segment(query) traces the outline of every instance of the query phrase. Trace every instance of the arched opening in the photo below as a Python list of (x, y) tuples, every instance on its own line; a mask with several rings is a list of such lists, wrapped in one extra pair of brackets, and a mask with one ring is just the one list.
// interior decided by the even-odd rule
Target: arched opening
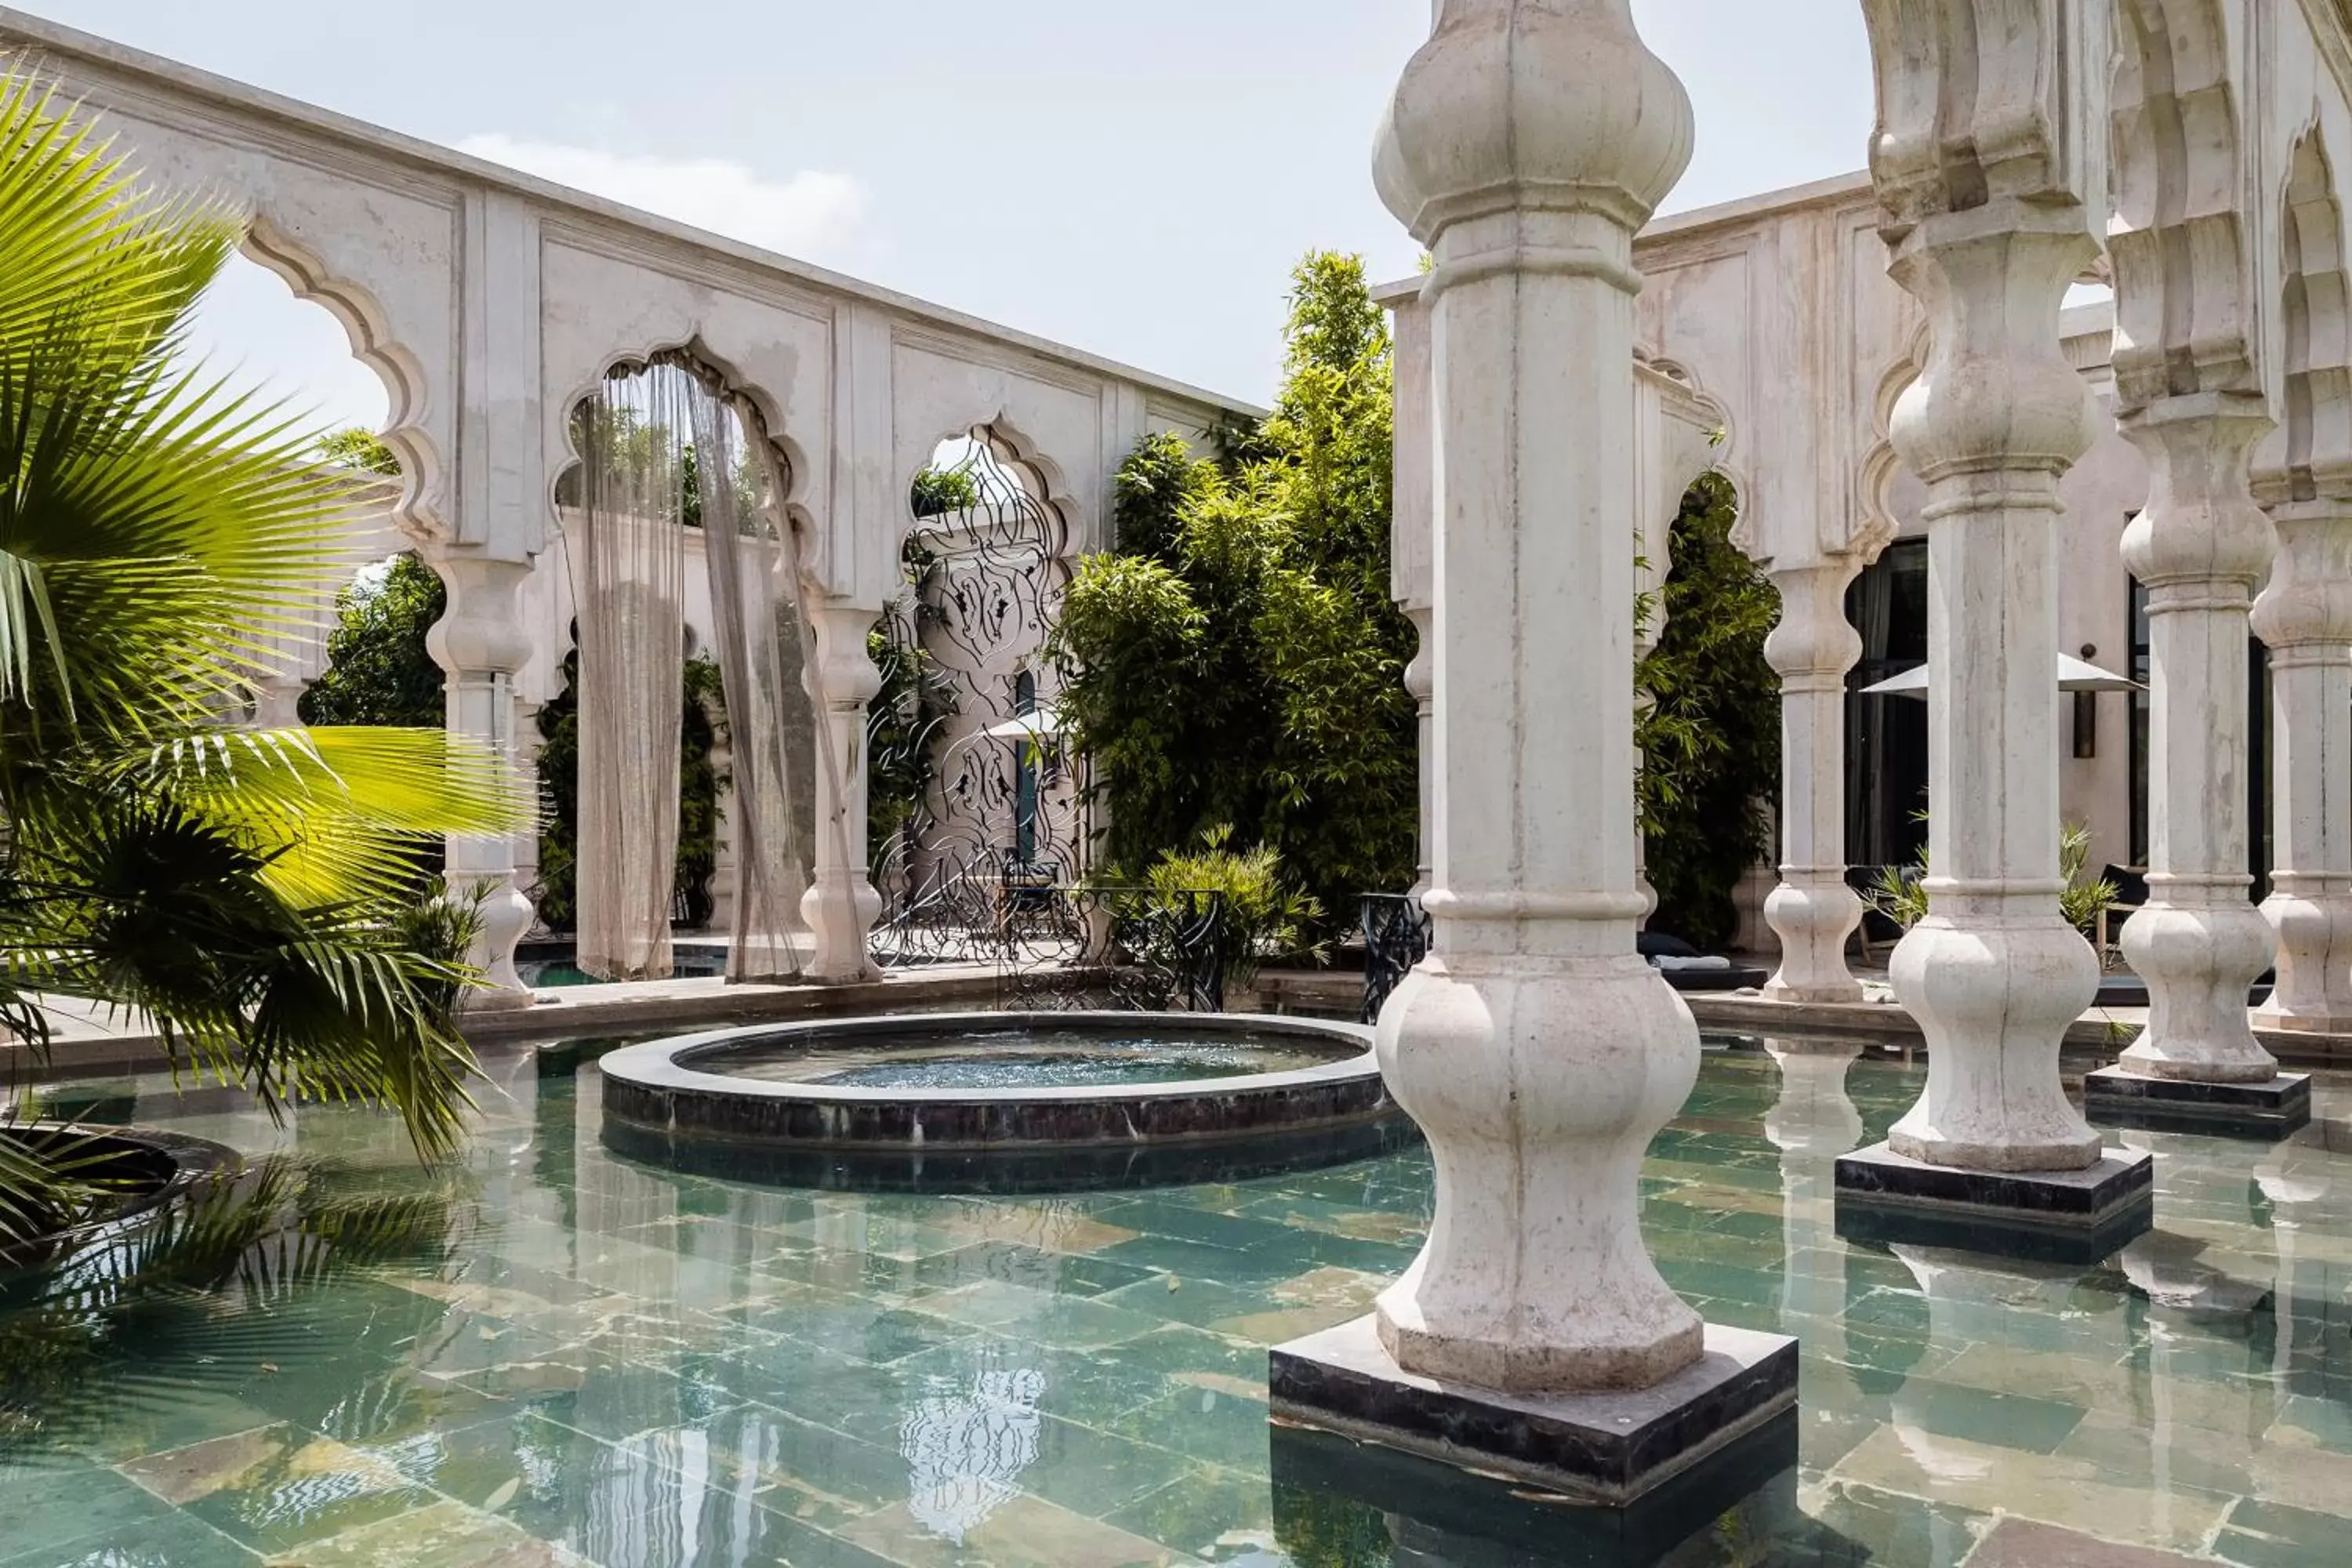
[[(578, 967), (596, 979), (651, 978), (680, 970), (765, 979), (797, 973), (803, 945), (798, 908), (812, 870), (817, 730), (804, 685), (807, 642), (795, 533), (786, 518), (791, 465), (754, 406), (705, 362), (681, 352), (618, 363), (572, 411), (569, 432), (577, 460), (558, 478), (553, 569), (534, 574), (532, 614), (551, 622), (541, 646), (568, 647), (561, 688), (541, 711), (541, 781), (550, 811), (539, 867), (544, 918), (576, 931)], [(672, 938), (684, 931), (708, 939), (680, 950)]]
[(1007, 903), (1077, 879), (1084, 850), (1078, 785), (1063, 754), (1046, 648), (1067, 574), (1067, 522), (1038, 468), (1002, 432), (985, 424), (942, 441), (910, 485), (900, 584), (871, 640), (884, 686), (869, 709), (869, 874), (884, 902), (874, 951), (883, 964), (971, 958)]
[(377, 434), (390, 420), (391, 401), (382, 376), (358, 355), (348, 326), (320, 300), (301, 295), (273, 269), (240, 255), (230, 259), (202, 298), (181, 349), (181, 363), (251, 385), (320, 432), (315, 453), (346, 478), (348, 570), (319, 584), (309, 624), (273, 634), (269, 656), (251, 672), (244, 720), (269, 728), (308, 723), (438, 726), (445, 722), (440, 675), (422, 640), (445, 602), (436, 578), (410, 553), (399, 521), (405, 475), (400, 459)]
[(2332, 164), (2316, 130), (2299, 140), (2293, 153), (2282, 210), (2284, 388), (2278, 461), (2261, 477), (2263, 487), (2276, 500), (2299, 502), (2319, 498), (2321, 472), (2333, 469), (2339, 483), (2352, 462), (2352, 279), (2346, 267), (2343, 213), (2335, 196)]
[(1780, 789), (1780, 730), (1777, 679), (1766, 660), (1765, 643), (1779, 611), (1778, 594), (1741, 547), (1741, 494), (1729, 474), (1710, 469), (1689, 485), (1661, 541), (1660, 579), (1638, 617), (1656, 628), (1636, 667), (1636, 742), (1643, 766), (1638, 798), (1645, 835), (1644, 873), (1659, 900), (1647, 929), (1715, 952), (1736, 945), (1761, 907), (1743, 895), (1754, 868), (1771, 850), (1769, 806)]

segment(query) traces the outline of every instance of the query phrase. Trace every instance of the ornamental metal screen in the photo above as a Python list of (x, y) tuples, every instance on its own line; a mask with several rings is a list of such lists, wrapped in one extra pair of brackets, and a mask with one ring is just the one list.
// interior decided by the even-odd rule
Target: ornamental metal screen
[(1066, 526), (1056, 510), (1021, 481), (1000, 444), (983, 429), (942, 448), (943, 459), (919, 477), (911, 500), (915, 521), (902, 552), (903, 588), (887, 608), (873, 651), (885, 678), (868, 723), (870, 878), (884, 901), (872, 948), (881, 966), (996, 962), (1009, 911), (1078, 878), (1079, 800), (1053, 719), (1045, 647), (1065, 580)]

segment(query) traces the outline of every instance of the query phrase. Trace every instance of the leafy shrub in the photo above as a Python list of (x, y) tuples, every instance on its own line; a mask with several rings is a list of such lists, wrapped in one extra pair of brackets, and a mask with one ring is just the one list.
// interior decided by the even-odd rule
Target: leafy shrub
[(1216, 894), (1222, 901), (1223, 960), (1228, 984), (1246, 986), (1267, 958), (1296, 956), (1319, 960), (1323, 952), (1308, 936), (1324, 913), (1320, 902), (1283, 878), (1278, 853), (1263, 844), (1244, 852), (1233, 848), (1230, 825), (1220, 825), (1203, 831), (1192, 849), (1165, 851), (1148, 871), (1145, 882), (1156, 896), (1171, 904), (1186, 894)]
[[(2061, 910), (2068, 923), (2089, 938), (2095, 932), (2099, 913), (2115, 901), (2119, 889), (2104, 877), (2085, 879), (2093, 839), (2087, 825), (2061, 825), (2060, 870), (2066, 886), (2061, 896)], [(1906, 931), (1929, 913), (1929, 901), (1925, 884), (1928, 872), (1927, 854), (1923, 849), (1913, 866), (1881, 868), (1878, 881), (1864, 892), (1865, 903)]]

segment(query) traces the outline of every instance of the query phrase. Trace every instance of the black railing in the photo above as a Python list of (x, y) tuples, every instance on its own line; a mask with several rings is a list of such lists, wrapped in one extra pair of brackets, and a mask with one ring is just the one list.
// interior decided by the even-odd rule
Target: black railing
[(1431, 950), (1433, 926), (1418, 899), (1411, 895), (1367, 894), (1361, 899), (1361, 920), (1365, 946), (1365, 977), (1361, 1021), (1376, 1024), (1382, 1007), (1402, 980)]
[(890, 968), (960, 965), (988, 967), (997, 973), (999, 1005), (1014, 1010), (1115, 1009), (1216, 1012), (1223, 1011), (1227, 936), (1223, 897), (1215, 892), (1051, 884), (1009, 873), (935, 884), (921, 904), (897, 912), (873, 933), (877, 961)]

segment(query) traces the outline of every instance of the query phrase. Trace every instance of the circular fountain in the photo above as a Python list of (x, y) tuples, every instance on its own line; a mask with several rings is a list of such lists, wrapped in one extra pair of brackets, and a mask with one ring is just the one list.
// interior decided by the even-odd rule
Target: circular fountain
[(1059, 1190), (1232, 1179), (1349, 1160), (1392, 1149), (1416, 1134), (1380, 1079), (1368, 1027), (1302, 1018), (1180, 1013), (1045, 1012), (900, 1016), (730, 1029), (625, 1047), (601, 1058), (604, 1142), (618, 1153), (701, 1173), (819, 1186), (950, 1190)]

